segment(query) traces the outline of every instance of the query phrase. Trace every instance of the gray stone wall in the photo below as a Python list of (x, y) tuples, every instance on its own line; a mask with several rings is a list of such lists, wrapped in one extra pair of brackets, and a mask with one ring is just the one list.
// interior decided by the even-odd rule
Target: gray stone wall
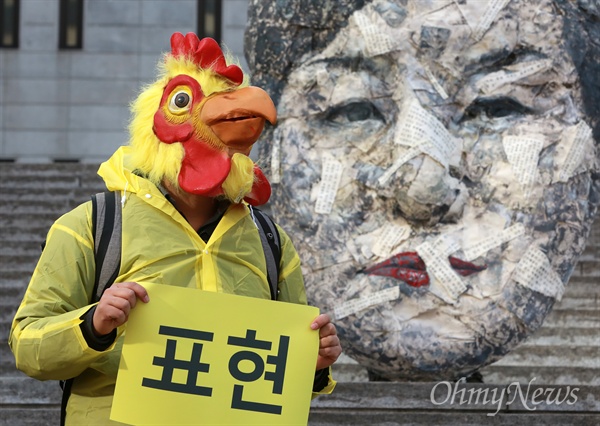
[[(0, 50), (0, 159), (13, 159), (23, 162), (35, 162), (62, 159), (92, 162), (104, 161), (118, 146), (127, 142), (126, 128), (129, 118), (128, 105), (143, 84), (154, 78), (156, 65), (164, 51), (169, 50), (169, 37), (174, 32), (196, 32), (197, 0), (97, 0), (84, 2), (84, 46), (82, 50), (60, 51), (58, 45), (59, 0), (21, 0), (20, 23), (20, 48)], [(243, 58), (243, 37), (247, 6), (247, 0), (223, 0), (223, 42), (246, 68)]]

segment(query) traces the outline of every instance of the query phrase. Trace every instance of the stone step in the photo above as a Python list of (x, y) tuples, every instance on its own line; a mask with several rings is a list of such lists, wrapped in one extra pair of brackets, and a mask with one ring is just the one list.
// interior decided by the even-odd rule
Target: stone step
[(22, 241), (18, 243), (5, 244), (0, 247), (0, 265), (13, 265), (17, 263), (30, 263), (31, 259), (37, 260), (41, 252), (41, 244), (45, 239), (45, 235), (43, 238), (35, 240), (26, 241)]
[(568, 328), (558, 328), (542, 327), (533, 334), (533, 335), (522, 341), (514, 351), (522, 350), (520, 348), (539, 347), (562, 347), (565, 351), (565, 355), (568, 354), (570, 349), (574, 347), (597, 347), (600, 352), (600, 340), (596, 331), (592, 328), (578, 328), (574, 327)]
[(0, 230), (0, 240), (6, 244), (10, 244), (12, 246), (33, 240), (38, 240), (45, 237), (49, 229), (50, 224), (42, 223), (29, 223), (27, 227), (19, 226), (3, 226)]
[(28, 175), (17, 177), (0, 175), (2, 182), (2, 187), (5, 190), (18, 188), (23, 189), (30, 189), (34, 190), (47, 189), (55, 189), (65, 191), (80, 188), (90, 188), (103, 187), (101, 178), (87, 174), (78, 173), (66, 174), (68, 173), (45, 176), (40, 176)]
[(5, 358), (3, 352), (5, 345), (7, 350), (10, 349), (6, 345), (11, 327), (12, 322), (16, 312), (22, 298), (19, 299), (15, 306), (14, 306), (9, 309), (3, 309), (0, 313), (0, 332), (2, 336), (0, 339), (0, 344), (3, 346), (0, 350), (0, 354), (3, 356), (0, 360), (0, 377), (4, 372), (2, 366), (5, 362), (12, 361)]
[(2, 416), (0, 419), (0, 426), (16, 426), (14, 425), (25, 426), (56, 425), (60, 424), (60, 402), (52, 404), (35, 406), (26, 406), (18, 404), (12, 404), (5, 407), (1, 406)]
[(580, 328), (597, 329), (600, 327), (600, 311), (589, 311), (567, 310), (562, 310), (558, 309), (553, 311), (546, 317), (540, 329), (550, 329), (571, 328), (576, 329)]
[(61, 211), (47, 212), (32, 212), (22, 213), (18, 215), (15, 215), (11, 213), (4, 213), (0, 211), (0, 223), (2, 223), (3, 227), (26, 229), (33, 224), (37, 227), (41, 227), (44, 225), (48, 227), (59, 217), (66, 212)]
[(16, 187), (8, 188), (4, 186), (0, 187), (0, 199), (5, 203), (34, 203), (41, 199), (59, 199), (82, 198), (89, 198), (90, 195), (100, 190), (105, 190), (104, 186), (100, 181), (87, 186), (81, 186), (70, 188), (55, 188), (57, 187), (44, 188), (38, 187), (34, 188), (24, 187)]
[(480, 370), (484, 383), (497, 384), (509, 384), (514, 382), (525, 383), (531, 382), (537, 384), (576, 385), (600, 386), (600, 375), (598, 369), (592, 369), (579, 367), (563, 366), (561, 368), (541, 366), (509, 366), (493, 364)]
[[(600, 282), (597, 278), (584, 276), (573, 276), (566, 287), (563, 296), (563, 301), (565, 297), (589, 297), (596, 298), (600, 297)], [(557, 302), (556, 306), (560, 306), (561, 302)]]
[(0, 264), (4, 263), (6, 266), (2, 265), (2, 273), (8, 272), (13, 273), (16, 280), (22, 280), (30, 276), (37, 264), (41, 251), (41, 247), (40, 243), (34, 243), (37, 245), (37, 249), (32, 249), (32, 252), (37, 251), (37, 254), (16, 254), (11, 256), (9, 255), (0, 255)]
[[(550, 330), (541, 330), (533, 337), (524, 342), (511, 352), (495, 363), (481, 370), (485, 382), (506, 384), (516, 380), (529, 382), (534, 376), (545, 383), (572, 383), (594, 385), (600, 386), (600, 343), (597, 334), (597, 329), (561, 330), (560, 335), (550, 337)], [(333, 368), (333, 372), (337, 380), (355, 382), (368, 381), (367, 371), (355, 361), (343, 354)], [(569, 334), (580, 334), (569, 340)], [(489, 374), (492, 379), (486, 379)]]
[[(23, 287), (23, 290), (27, 283), (28, 279), (27, 275), (22, 272), (18, 271), (10, 270), (7, 265), (2, 265), (2, 276), (0, 280), (0, 288), (9, 287)], [(30, 270), (29, 275), (34, 271)]]
[(581, 259), (580, 258), (573, 271), (573, 275), (585, 276), (599, 278), (600, 276), (600, 269), (598, 266), (598, 259), (600, 259), (600, 254), (596, 259), (592, 260)]
[[(535, 366), (529, 365), (521, 366), (501, 365), (493, 364), (483, 368), (480, 371), (484, 383), (503, 385), (507, 385), (514, 382), (523, 383), (529, 383), (533, 380), (534, 384), (577, 385), (596, 386), (600, 386), (600, 370), (583, 367), (564, 366), (560, 368), (553, 366)], [(332, 368), (332, 374), (336, 381), (341, 382), (368, 382), (368, 375), (366, 369), (355, 363), (337, 362)]]
[(50, 163), (46, 164), (20, 163), (0, 163), (0, 176), (5, 182), (14, 181), (17, 183), (29, 178), (33, 179), (44, 180), (53, 177), (67, 177), (76, 175), (89, 176), (94, 176), (97, 178), (96, 174), (100, 164), (84, 163)]
[[(8, 404), (23, 405), (59, 404), (62, 393), (57, 381), (40, 381), (30, 378), (21, 372), (17, 372), (12, 376), (7, 376), (0, 378), (0, 382), (2, 385), (0, 392), (0, 405)], [(53, 423), (38, 423), (41, 424), (55, 424)]]
[(0, 215), (10, 215), (55, 213), (57, 217), (62, 214), (67, 212), (80, 204), (79, 200), (63, 198), (54, 198), (50, 199), (40, 199), (34, 203), (3, 203), (0, 207)]
[(24, 375), (20, 371), (16, 370), (14, 357), (10, 348), (8, 345), (8, 333), (3, 336), (1, 347), (0, 345), (0, 377), (11, 377)]
[(597, 346), (575, 346), (567, 348), (552, 346), (520, 346), (505, 356), (494, 364), (496, 366), (532, 366), (532, 368), (543, 367), (548, 367), (563, 368), (566, 364), (570, 367), (578, 367), (596, 370), (596, 374), (600, 374), (600, 350)]
[[(555, 403), (555, 399), (537, 399), (534, 406), (530, 398), (539, 388), (543, 394), (550, 389), (556, 399), (558, 388), (532, 385), (529, 394), (521, 399), (518, 394), (527, 394), (527, 386), (503, 386), (469, 383), (460, 385), (455, 389), (465, 391), (455, 393), (456, 398), (450, 397), (454, 391), (454, 385), (449, 383), (386, 383), (339, 383), (333, 394), (316, 398), (312, 401), (309, 419), (309, 425), (436, 425), (572, 425), (597, 425), (600, 418), (600, 391), (597, 387), (581, 386), (576, 390), (572, 387), (560, 387), (563, 396), (569, 394), (572, 405)], [(498, 395), (497, 400), (490, 395)]]
[(558, 304), (554, 306), (553, 310), (598, 310), (600, 307), (600, 300), (596, 297), (592, 296), (592, 297), (571, 296), (570, 294), (566, 294)]
[(543, 346), (548, 346), (563, 347), (567, 352), (571, 347), (578, 346), (596, 347), (600, 348), (600, 337), (597, 330), (593, 328), (549, 328), (543, 326), (531, 336), (524, 341), (520, 343), (516, 350), (522, 347)]
[[(27, 275), (32, 273), (41, 252), (41, 247), (39, 243), (37, 245), (37, 249), (32, 249), (32, 253), (37, 250), (37, 255), (26, 253), (28, 254), (18, 254), (10, 255), (0, 254), (0, 265), (2, 265), (2, 273), (7, 272), (18, 272)], [(2, 251), (6, 251), (6, 248), (2, 248)]]
[[(459, 384), (456, 390), (455, 399), (451, 397), (455, 385), (444, 383), (412, 383), (408, 382), (378, 383), (339, 383), (333, 394), (320, 396), (312, 400), (308, 422), (308, 426), (421, 425), (471, 426), (487, 424), (500, 425), (543, 425), (580, 426), (597, 425), (600, 420), (600, 390), (596, 387), (582, 386), (577, 389), (532, 385), (529, 394), (527, 385), (511, 387), (485, 384)], [(25, 377), (2, 378), (0, 385), (0, 406), (2, 410), (0, 425), (36, 425), (58, 423), (61, 392), (55, 381), (41, 382)], [(542, 394), (550, 390), (556, 399), (539, 398), (533, 402), (531, 398), (539, 388)], [(569, 402), (556, 403), (558, 389), (565, 395), (570, 394)], [(26, 414), (18, 411), (27, 408)]]

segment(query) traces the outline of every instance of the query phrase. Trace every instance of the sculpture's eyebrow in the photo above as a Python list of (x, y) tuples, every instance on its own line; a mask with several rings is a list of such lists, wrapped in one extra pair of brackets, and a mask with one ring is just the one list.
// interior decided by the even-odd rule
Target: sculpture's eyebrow
[(387, 72), (389, 72), (389, 68), (382, 66), (382, 60), (376, 61), (370, 58), (360, 57), (355, 57), (342, 56), (338, 57), (317, 58), (306, 63), (306, 66), (311, 66), (323, 64), (341, 69), (346, 69), (352, 72), (363, 71), (368, 71), (378, 76), (382, 76)]
[(548, 59), (547, 55), (534, 49), (527, 47), (519, 47), (513, 50), (502, 49), (491, 52), (485, 52), (481, 55), (473, 59), (470, 65), (465, 68), (465, 72), (472, 74), (477, 73), (482, 71), (491, 72), (497, 71), (503, 68), (520, 62), (527, 57), (529, 60), (544, 59)]

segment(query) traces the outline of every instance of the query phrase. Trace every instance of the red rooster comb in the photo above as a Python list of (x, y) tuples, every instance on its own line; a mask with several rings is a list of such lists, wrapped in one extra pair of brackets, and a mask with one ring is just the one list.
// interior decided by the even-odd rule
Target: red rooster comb
[(204, 69), (211, 69), (216, 73), (229, 80), (236, 85), (240, 85), (243, 80), (243, 72), (239, 66), (235, 65), (231, 65), (227, 66), (223, 53), (218, 43), (213, 38), (204, 38), (200, 40), (195, 33), (187, 33), (185, 36), (180, 33), (174, 33), (171, 37), (171, 53), (173, 57), (188, 57), (192, 59), (195, 64)]

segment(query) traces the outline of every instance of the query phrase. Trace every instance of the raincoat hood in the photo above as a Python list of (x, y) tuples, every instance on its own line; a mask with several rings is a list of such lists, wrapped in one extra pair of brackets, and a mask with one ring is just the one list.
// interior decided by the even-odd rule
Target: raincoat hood
[(129, 146), (121, 146), (108, 160), (101, 164), (98, 172), (99, 176), (103, 178), (108, 190), (113, 191), (121, 191), (133, 193), (138, 193), (146, 191), (155, 186), (147, 180), (135, 174), (132, 165), (132, 148)]

